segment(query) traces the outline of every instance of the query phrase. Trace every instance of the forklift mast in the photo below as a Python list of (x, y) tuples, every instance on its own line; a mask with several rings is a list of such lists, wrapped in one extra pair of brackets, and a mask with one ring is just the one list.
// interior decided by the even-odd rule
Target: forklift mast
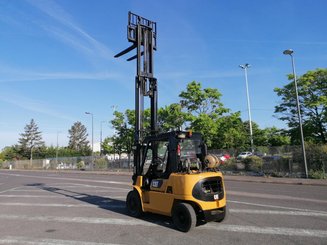
[[(137, 54), (127, 59), (129, 61), (136, 59), (137, 61), (137, 65), (135, 81), (135, 123), (134, 146), (134, 175), (136, 176), (140, 175), (142, 170), (140, 166), (142, 161), (142, 144), (145, 135), (143, 123), (144, 119), (144, 97), (148, 95), (150, 99), (151, 121), (151, 135), (156, 135), (157, 131), (157, 80), (154, 76), (153, 63), (153, 54), (156, 49), (156, 22), (151, 21), (135, 14), (129, 11), (128, 15), (127, 40), (133, 44), (113, 57), (117, 58), (135, 49)], [(153, 155), (153, 159), (158, 154), (154, 150)]]

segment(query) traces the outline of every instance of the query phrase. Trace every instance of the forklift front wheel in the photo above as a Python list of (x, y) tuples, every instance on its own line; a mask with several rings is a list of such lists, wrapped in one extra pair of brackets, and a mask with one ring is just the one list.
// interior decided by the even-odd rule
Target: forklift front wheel
[(173, 210), (172, 216), (173, 222), (177, 229), (183, 232), (187, 232), (196, 226), (196, 214), (193, 208), (190, 204), (186, 203), (179, 203), (177, 204), (176, 204)]
[(135, 190), (133, 190), (129, 192), (127, 196), (126, 203), (127, 210), (130, 215), (134, 217), (139, 217), (141, 216), (143, 212), (142, 210), (141, 201), (138, 192)]

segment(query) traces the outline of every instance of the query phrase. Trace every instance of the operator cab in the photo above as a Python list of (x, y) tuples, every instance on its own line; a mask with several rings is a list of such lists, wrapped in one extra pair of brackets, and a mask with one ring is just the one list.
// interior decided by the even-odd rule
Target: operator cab
[[(140, 167), (140, 175), (144, 176), (143, 181), (143, 189), (150, 189), (151, 185), (157, 188), (161, 185), (163, 180), (168, 179), (171, 173), (197, 173), (203, 170), (203, 164), (206, 153), (206, 147), (203, 141), (201, 134), (197, 133), (193, 133), (190, 131), (172, 131), (172, 132), (146, 137), (143, 143), (143, 160)], [(159, 180), (154, 182), (153, 180)]]

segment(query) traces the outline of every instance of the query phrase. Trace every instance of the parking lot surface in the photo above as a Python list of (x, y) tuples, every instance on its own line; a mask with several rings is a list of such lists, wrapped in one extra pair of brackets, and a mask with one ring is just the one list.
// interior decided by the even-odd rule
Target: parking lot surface
[(0, 244), (121, 244), (260, 244), (326, 244), (327, 238), (327, 185), (303, 185), (287, 183), (269, 183), (246, 181), (241, 181), (231, 178), (226, 178), (226, 184), (229, 212), (229, 216), (225, 222), (201, 224), (187, 234), (175, 230), (170, 218), (152, 214), (145, 214), (142, 219), (136, 219), (127, 215), (125, 207), (125, 199), (128, 192), (131, 188), (131, 179), (129, 174), (110, 174), (55, 172), (36, 171), (0, 171)]

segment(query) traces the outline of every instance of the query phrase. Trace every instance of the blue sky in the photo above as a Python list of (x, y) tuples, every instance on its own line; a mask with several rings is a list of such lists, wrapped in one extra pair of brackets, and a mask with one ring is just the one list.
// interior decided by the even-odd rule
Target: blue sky
[[(158, 50), (155, 54), (155, 75), (158, 79), (159, 93), (159, 107), (177, 102), (179, 93), (186, 88), (186, 84), (194, 80), (202, 83), (204, 87), (215, 87), (223, 94), (222, 103), (233, 112), (241, 111), (243, 120), (247, 120), (247, 110), (244, 73), (238, 66), (245, 63), (253, 65), (248, 72), (252, 118), (261, 128), (275, 126), (285, 128), (285, 124), (274, 117), (274, 106), (278, 104), (279, 99), (273, 91), (274, 87), (281, 87), (287, 83), (286, 75), (291, 73), (291, 59), (281, 54), (284, 49), (293, 48), (297, 71), (298, 76), (317, 68), (326, 68), (327, 58), (327, 47), (326, 16), (327, 0), (278, 0), (270, 1), (254, 0), (248, 1), (234, 0), (228, 1), (182, 0), (178, 1), (166, 0), (121, 0), (58, 0), (54, 1), (40, 0), (0, 0), (0, 148), (18, 143), (19, 134), (24, 131), (24, 127), (33, 117), (43, 134), (43, 138), (47, 145), (56, 145), (57, 132), (59, 132), (59, 145), (66, 146), (68, 141), (68, 129), (77, 121), (81, 121), (88, 129), (91, 136), (91, 116), (84, 113), (88, 111), (94, 113), (94, 141), (99, 141), (100, 129), (100, 122), (112, 120), (113, 105), (120, 111), (134, 108), (134, 88), (135, 62), (126, 62), (124, 58), (114, 59), (113, 55), (129, 46), (126, 35), (127, 13), (130, 11), (157, 22), (158, 31), (157, 36)], [(103, 123), (103, 136), (112, 135), (112, 129), (108, 123)]]

